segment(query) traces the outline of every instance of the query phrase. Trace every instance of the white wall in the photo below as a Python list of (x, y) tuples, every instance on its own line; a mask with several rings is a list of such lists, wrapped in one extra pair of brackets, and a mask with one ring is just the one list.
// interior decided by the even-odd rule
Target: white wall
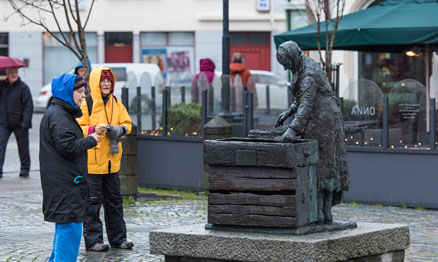
[(29, 67), (19, 69), (19, 74), (22, 80), (29, 86), (34, 97), (38, 95), (39, 90), (42, 86), (43, 76), (42, 72), (43, 62), (42, 57), (43, 59), (42, 50), (43, 52), (42, 36), (42, 32), (10, 32), (9, 35), (9, 56), (18, 58), (22, 60), (29, 59)]
[[(140, 59), (140, 45), (138, 39), (140, 32), (173, 32), (178, 31), (195, 32), (195, 71), (199, 71), (199, 59), (206, 57), (213, 59), (218, 70), (222, 69), (221, 59), (222, 43), (222, 1), (217, 0), (97, 0), (94, 5), (91, 17), (86, 28), (86, 32), (98, 32), (98, 62), (103, 62), (105, 54), (104, 49), (104, 32), (128, 31), (134, 33), (133, 50), (134, 63)], [(286, 27), (285, 22), (284, 0), (271, 0), (271, 12), (257, 12), (255, 0), (232, 0), (229, 4), (230, 31), (284, 32)], [(41, 70), (43, 64), (41, 60), (43, 56), (41, 38), (42, 27), (31, 24), (22, 25), (22, 19), (17, 15), (13, 15), (6, 21), (0, 21), (0, 32), (34, 34), (40, 37), (39, 43), (38, 50), (33, 49), (33, 56), (40, 56), (39, 67), (32, 66), (32, 70)], [(5, 17), (13, 13), (8, 1), (0, 0), (0, 16)], [(21, 46), (28, 44), (26, 43), (10, 42), (10, 49), (17, 50), (10, 56), (23, 57)], [(28, 80), (41, 86), (43, 72), (35, 72)], [(46, 21), (50, 30), (58, 31), (52, 16), (47, 16)], [(273, 56), (271, 63), (274, 72), (278, 66), (275, 57), (275, 46), (271, 45)], [(57, 12), (60, 24), (64, 25), (62, 29), (66, 31), (66, 23), (61, 12)], [(81, 12), (82, 17), (86, 16), (92, 0), (85, 0), (87, 8)], [(30, 17), (38, 17), (36, 12), (30, 12)], [(33, 58), (31, 63), (37, 60)]]
[[(86, 30), (101, 33), (108, 31), (129, 31), (135, 34), (144, 31), (162, 31), (166, 32), (173, 31), (222, 31), (222, 1), (218, 0), (97, 0), (94, 5), (92, 15), (87, 26)], [(284, 31), (285, 10), (274, 10), (282, 7), (279, 0), (275, 0), (272, 6), (275, 13), (256, 11), (256, 0), (231, 0), (229, 6), (230, 30), (261, 31), (272, 31), (272, 20), (276, 21), (274, 30)], [(41, 31), (41, 27), (31, 24), (21, 27), (21, 20), (17, 15), (13, 15), (7, 22), (0, 21), (0, 31)], [(0, 17), (11, 15), (12, 11), (8, 1), (0, 1)], [(47, 17), (46, 22), (51, 30), (58, 31), (52, 17)], [(60, 23), (64, 26), (63, 31), (67, 27), (61, 11), (58, 11)], [(86, 0), (88, 7), (92, 1)], [(87, 10), (80, 13), (85, 16)], [(35, 12), (30, 17), (38, 16)]]
[(199, 73), (199, 63), (200, 59), (206, 58), (210, 58), (214, 62), (216, 66), (216, 71), (222, 71), (222, 31), (197, 31), (195, 34), (195, 71)]

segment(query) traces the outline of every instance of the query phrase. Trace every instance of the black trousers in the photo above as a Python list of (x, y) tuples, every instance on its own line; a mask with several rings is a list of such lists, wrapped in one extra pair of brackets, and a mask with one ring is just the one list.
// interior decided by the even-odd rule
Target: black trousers
[(25, 128), (13, 128), (15, 129), (5, 127), (0, 125), (0, 172), (1, 174), (5, 158), (6, 149), (9, 138), (12, 132), (14, 134), (17, 142), (19, 154), (21, 165), (21, 171), (30, 171), (30, 164), (29, 141), (29, 129)]
[(89, 248), (96, 243), (103, 243), (103, 229), (102, 222), (100, 218), (100, 209), (103, 203), (104, 211), (104, 216), (107, 236), (111, 246), (117, 246), (126, 240), (126, 227), (123, 215), (123, 208), (120, 181), (118, 173), (114, 173), (110, 174), (99, 175), (93, 174), (88, 174), (87, 178), (89, 187), (90, 198), (88, 202), (88, 210), (86, 219), (84, 223), (84, 236), (86, 248)]

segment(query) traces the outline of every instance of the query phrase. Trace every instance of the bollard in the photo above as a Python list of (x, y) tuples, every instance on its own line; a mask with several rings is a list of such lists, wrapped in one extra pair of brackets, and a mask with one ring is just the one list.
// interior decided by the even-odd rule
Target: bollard
[(208, 112), (209, 114), (213, 114), (214, 104), (214, 90), (213, 85), (210, 84), (208, 90)]
[(167, 136), (167, 126), (168, 116), (167, 118), (168, 110), (168, 99), (169, 91), (167, 86), (163, 91), (163, 95), (162, 112), (162, 121), (163, 127), (162, 125), (163, 130), (162, 134), (163, 136)]
[[(208, 112), (207, 111), (207, 90), (203, 90), (202, 92), (202, 96), (201, 113), (201, 121), (202, 127), (205, 125), (207, 121)], [(204, 134), (204, 129), (202, 128), (202, 137)]]
[(254, 119), (253, 113), (254, 105), (253, 98), (254, 94), (251, 92), (249, 92), (247, 93), (248, 99), (247, 98), (248, 104), (248, 109), (247, 109), (249, 124), (248, 123), (249, 128), (247, 134), (248, 135), (250, 129), (253, 129), (254, 127), (253, 119)]
[(235, 86), (231, 87), (231, 112), (236, 112), (236, 102), (235, 91), (235, 87), (233, 87)]
[(388, 113), (389, 108), (388, 103), (389, 105), (388, 97), (384, 97), (383, 102), (383, 141), (383, 148), (387, 149), (389, 145), (389, 134), (388, 127), (389, 115), (389, 111)]
[(194, 94), (195, 96), (193, 101), (196, 103), (199, 103), (199, 88), (197, 84), (195, 86), (195, 90)]
[(155, 86), (152, 86), (151, 89), (151, 111), (152, 117), (151, 115), (152, 126), (152, 130), (155, 130), (156, 128), (156, 97)]
[(168, 108), (172, 105), (171, 102), (171, 94), (172, 90), (171, 92), (171, 87), (169, 86), (164, 87), (167, 89), (167, 94), (168, 92), (167, 97), (168, 100), (167, 103)]
[(243, 137), (247, 137), (248, 136), (249, 128), (250, 130), (248, 123), (249, 123), (247, 111), (248, 105), (248, 99), (247, 92), (245, 91), (243, 91), (242, 98), (242, 108), (243, 126)]
[(184, 103), (185, 103), (185, 88), (186, 90), (185, 86), (182, 86), (181, 89), (181, 102)]
[(431, 150), (435, 150), (436, 149), (435, 138), (435, 98), (431, 98), (430, 101), (430, 144)]
[(268, 84), (266, 87), (266, 115), (269, 115), (271, 110), (270, 109), (270, 87)]
[(136, 199), (138, 194), (138, 189), (137, 166), (137, 145), (136, 141), (137, 135), (137, 128), (133, 123), (131, 134), (128, 135), (126, 139), (122, 141), (122, 145), (123, 151), (121, 162), (121, 167), (119, 172), (119, 176), (121, 185), (122, 197), (125, 199), (133, 198)]
[(122, 102), (129, 114), (129, 89), (124, 86), (122, 88), (122, 92), (121, 96)]
[(142, 116), (141, 99), (142, 101), (141, 92), (141, 88), (139, 85), (137, 88), (137, 120), (137, 124), (138, 130), (142, 130)]

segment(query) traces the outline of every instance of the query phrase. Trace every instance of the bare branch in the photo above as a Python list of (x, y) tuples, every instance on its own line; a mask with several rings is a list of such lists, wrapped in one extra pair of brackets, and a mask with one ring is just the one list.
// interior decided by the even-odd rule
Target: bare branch
[(13, 4), (15, 7), (19, 7), (18, 6), (17, 2), (21, 4), (21, 8), (18, 8), (21, 10), (27, 8), (34, 8), (34, 9), (48, 13), (52, 13), (50, 12), (52, 11), (43, 7), (42, 1), (39, 2), (41, 2), (38, 6), (37, 1), (16, 0), (15, 0), (8, 0), (12, 7)]
[[(89, 71), (88, 64), (87, 65), (88, 59), (85, 35), (84, 27), (82, 26), (79, 8), (78, 4), (78, 0), (75, 0), (74, 8), (71, 4), (71, 0), (7, 0), (14, 11), (11, 15), (5, 16), (5, 20), (9, 19), (12, 15), (17, 14), (22, 20), (22, 24), (34, 24), (41, 27), (53, 38), (62, 45), (70, 50), (77, 58), (83, 62), (85, 71)], [(45, 17), (41, 14), (52, 16), (55, 22), (57, 30), (59, 31), (61, 35), (59, 35), (51, 30), (45, 22)], [(65, 17), (69, 33), (67, 36), (67, 32), (63, 32), (59, 18), (62, 13), (55, 14), (58, 9), (63, 8), (63, 13)], [(92, 0), (91, 7), (87, 15), (86, 23), (89, 20), (95, 0)], [(27, 9), (38, 12), (35, 18), (34, 18), (26, 12)], [(74, 22), (77, 26), (77, 33), (74, 29)], [(70, 42), (69, 37), (73, 38)]]
[(336, 17), (335, 22), (333, 26), (333, 30), (330, 41), (330, 53), (333, 49), (334, 43), (336, 32), (337, 34), (338, 26), (339, 24), (342, 19), (345, 6), (345, 0), (337, 0), (336, 5)]
[[(73, 10), (72, 7), (70, 0), (68, 0), (68, 7), (70, 8), (68, 8), (72, 17), (76, 24), (78, 22), (77, 18), (76, 18)], [(64, 0), (63, 0), (64, 2), (66, 1)], [(78, 0), (74, 1), (76, 2)], [(66, 8), (66, 6), (63, 7)]]
[(92, 11), (95, 1), (96, 0), (92, 0), (90, 8), (84, 25), (84, 27), (83, 25), (84, 31), (87, 25)]
[[(334, 45), (335, 38), (338, 28), (339, 22), (341, 21), (343, 14), (346, 0), (305, 0), (306, 6), (314, 13), (317, 18), (317, 46), (319, 53), (320, 59), (323, 65), (326, 66), (331, 64), (332, 53)], [(325, 20), (325, 60), (323, 59), (321, 51), (321, 21)], [(331, 27), (331, 30), (328, 29)]]
[(70, 32), (70, 34), (73, 39), (73, 41), (77, 50), (80, 50), (80, 47), (76, 39), (76, 34), (71, 24), (70, 19), (67, 8), (65, 1), (66, 0), (63, 0), (64, 11), (66, 19)]
[[(64, 33), (60, 25), (58, 20), (54, 9), (53, 8), (53, 3), (50, 1), (48, 1), (49, 4), (52, 10), (52, 14), (58, 29), (61, 34), (61, 35), (64, 40), (67, 45), (69, 42)], [(48, 31), (48, 29), (46, 26), (46, 31)]]
[(319, 13), (317, 16), (317, 45), (319, 56), (321, 61), (323, 61), (323, 59), (321, 49), (320, 37), (321, 29), (321, 16)]

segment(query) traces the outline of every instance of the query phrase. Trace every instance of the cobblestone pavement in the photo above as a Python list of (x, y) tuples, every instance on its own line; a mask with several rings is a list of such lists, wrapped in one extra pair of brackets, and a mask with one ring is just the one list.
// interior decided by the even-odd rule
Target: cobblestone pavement
[[(42, 197), (38, 172), (32, 172), (30, 179), (20, 179), (17, 174), (8, 173), (0, 182), (0, 261), (10, 262), (21, 261), (46, 261), (51, 251), (54, 228), (54, 223), (44, 222), (41, 210)], [(130, 251), (120, 250), (111, 250), (105, 253), (91, 253), (85, 251), (83, 243), (81, 245), (78, 261), (87, 262), (114, 261), (126, 262), (149, 261), (163, 261), (163, 257), (149, 254), (148, 232), (157, 229), (181, 225), (202, 223), (206, 222), (206, 200), (172, 200), (168, 201), (137, 202), (133, 205), (125, 205), (125, 216), (128, 232), (128, 238), (136, 243), (134, 249)], [(406, 254), (406, 261), (438, 261), (438, 211), (350, 204), (341, 204), (333, 208), (335, 220), (409, 224), (411, 236), (411, 245)]]

